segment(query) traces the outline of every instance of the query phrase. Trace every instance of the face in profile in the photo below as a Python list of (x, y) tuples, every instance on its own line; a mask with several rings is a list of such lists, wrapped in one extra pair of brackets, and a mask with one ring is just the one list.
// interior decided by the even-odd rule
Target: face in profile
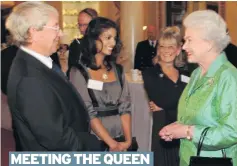
[(171, 40), (173, 39), (163, 39), (162, 41), (162, 38), (159, 42), (158, 52), (159, 56), (161, 62), (166, 63), (173, 63), (177, 55), (178, 56), (180, 53), (181, 49), (177, 44), (175, 39)]
[(198, 63), (204, 59), (205, 59), (205, 56), (208, 51), (209, 47), (209, 42), (201, 38), (201, 32), (199, 29), (187, 28), (186, 27), (185, 34), (184, 38), (185, 40), (185, 44), (184, 42), (183, 49), (186, 51), (187, 55), (187, 59), (189, 63)]
[(59, 19), (58, 15), (52, 14), (51, 15), (50, 13), (48, 22), (43, 28), (43, 30), (35, 32), (34, 39), (34, 40), (37, 44), (41, 50), (40, 49), (40, 53), (44, 54), (45, 56), (49, 56), (56, 52), (58, 47), (58, 44), (62, 35), (62, 32), (59, 26)]
[(84, 35), (88, 26), (88, 25), (92, 19), (90, 15), (89, 17), (89, 15), (85, 13), (81, 13), (80, 15), (79, 13), (78, 22), (78, 27), (82, 35)]
[(104, 55), (111, 55), (112, 51), (116, 44), (116, 41), (117, 33), (116, 29), (112, 28), (111, 28), (104, 30), (101, 35), (100, 35), (98, 40), (96, 40), (96, 44), (97, 52)]

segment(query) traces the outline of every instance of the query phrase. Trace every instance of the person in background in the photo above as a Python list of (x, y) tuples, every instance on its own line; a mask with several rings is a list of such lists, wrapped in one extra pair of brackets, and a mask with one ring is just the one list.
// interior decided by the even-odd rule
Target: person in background
[(125, 76), (120, 65), (115, 64), (116, 58), (120, 52), (122, 44), (120, 40), (120, 33), (118, 25), (114, 22), (106, 18), (101, 17), (97, 17), (90, 22), (89, 24), (82, 42), (83, 49), (82, 53), (82, 63), (76, 67), (72, 67), (70, 74), (70, 80), (82, 96), (88, 110), (90, 118), (90, 122), (92, 129), (92, 133), (96, 135), (110, 151), (121, 151), (128, 150), (132, 143), (131, 130), (131, 99), (126, 79), (125, 81)]
[(61, 68), (61, 69), (65, 75), (66, 75), (66, 74), (68, 70), (68, 64), (69, 50), (69, 46), (66, 44), (61, 44), (59, 51), (57, 52), (59, 60), (59, 61)]
[(68, 68), (68, 62), (69, 50), (69, 46), (66, 44), (60, 44), (60, 46), (57, 52), (52, 55), (51, 57), (53, 61), (54, 62), (59, 66), (64, 74), (68, 76), (67, 74)]
[[(188, 63), (187, 58), (186, 52), (182, 49), (179, 57), (181, 64), (177, 64), (177, 66), (175, 67), (177, 67), (188, 75), (190, 76), (191, 74), (198, 66), (196, 63)], [(157, 54), (153, 59), (153, 61), (152, 59), (154, 65), (158, 64), (159, 60), (159, 56)], [(181, 48), (184, 43), (184, 41), (182, 38), (181, 46)]]
[(188, 62), (193, 63), (198, 63), (199, 67), (192, 73), (190, 80), (188, 84), (183, 92), (179, 101), (178, 112), (178, 121), (165, 126), (159, 133), (160, 137), (166, 141), (181, 139), (180, 154), (180, 166), (189, 166), (190, 156), (195, 156), (197, 151), (197, 145), (200, 139), (201, 134), (205, 128), (209, 127), (202, 146), (201, 156), (206, 157), (221, 157), (223, 149), (225, 152), (227, 157), (232, 158), (233, 166), (237, 166), (237, 93), (237, 69), (228, 61), (224, 51), (223, 50), (230, 43), (230, 37), (228, 33), (226, 33), (226, 24), (222, 17), (215, 12), (210, 10), (203, 10), (199, 11), (196, 11), (190, 14), (185, 18), (183, 23), (185, 27), (185, 43), (182, 48), (187, 52), (188, 58)]
[[(85, 35), (86, 30), (89, 23), (92, 19), (97, 17), (98, 15), (97, 11), (91, 8), (86, 8), (79, 12), (78, 19), (78, 26), (79, 30), (82, 35)], [(77, 39), (79, 38), (73, 40), (69, 47), (69, 51), (68, 66), (68, 73), (69, 73), (72, 66), (75, 65), (80, 62), (81, 52), (82, 48), (81, 47), (81, 39)]]
[(149, 25), (147, 29), (147, 33), (148, 39), (140, 42), (137, 45), (135, 54), (134, 65), (134, 69), (143, 70), (144, 70), (147, 68), (153, 67), (152, 59), (156, 56), (157, 51), (157, 47), (158, 43), (156, 39), (156, 27), (151, 25)]
[(157, 54), (158, 58), (158, 62), (154, 67), (147, 69), (142, 72), (144, 83), (144, 87), (150, 100), (149, 105), (153, 115), (152, 140), (152, 148), (151, 148), (154, 153), (154, 166), (179, 166), (179, 141), (167, 142), (163, 141), (157, 134), (164, 126), (177, 120), (177, 111), (178, 101), (182, 92), (186, 85), (188, 81), (188, 75), (181, 69), (185, 64), (182, 57), (181, 46), (181, 39), (182, 39), (179, 28), (175, 26), (171, 27), (166, 27), (161, 31), (160, 36)]
[(100, 143), (97, 138), (89, 133), (88, 114), (80, 95), (64, 76), (58, 66), (53, 63), (50, 55), (56, 51), (62, 32), (59, 26), (59, 16), (58, 12), (54, 7), (42, 2), (32, 2), (24, 2), (16, 6), (13, 11), (7, 19), (6, 26), (10, 32), (19, 47), (17, 54), (12, 63), (8, 78), (7, 89), (7, 95), (9, 107), (12, 115), (13, 127), (16, 143), (16, 151), (88, 151), (101, 150)]

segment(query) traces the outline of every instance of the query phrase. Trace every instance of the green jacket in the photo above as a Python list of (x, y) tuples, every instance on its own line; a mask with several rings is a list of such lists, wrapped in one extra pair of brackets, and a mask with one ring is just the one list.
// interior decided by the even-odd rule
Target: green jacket
[(192, 141), (185, 139), (181, 139), (180, 156), (180, 166), (188, 166), (189, 162), (190, 156), (195, 156), (197, 151), (197, 146), (202, 130), (207, 127), (210, 127), (203, 143), (203, 147), (200, 156), (217, 157), (221, 157), (222, 155), (221, 149), (225, 149), (227, 157), (231, 157), (233, 161), (233, 165), (237, 166), (237, 70), (227, 59), (224, 52), (215, 59), (204, 76), (200, 77), (201, 70), (199, 66), (192, 74), (189, 83), (184, 90), (179, 102), (178, 111), (178, 122), (189, 125), (194, 125), (194, 133)]

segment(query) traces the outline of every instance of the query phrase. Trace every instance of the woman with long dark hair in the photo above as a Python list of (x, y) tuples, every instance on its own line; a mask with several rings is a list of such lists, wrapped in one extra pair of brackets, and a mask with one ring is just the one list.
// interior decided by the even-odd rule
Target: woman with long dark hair
[(71, 81), (75, 86), (82, 97), (87, 107), (90, 118), (90, 122), (92, 129), (92, 133), (96, 135), (103, 142), (105, 149), (106, 147), (111, 151), (121, 151), (128, 150), (132, 143), (131, 128), (131, 118), (130, 114), (131, 108), (131, 101), (128, 86), (121, 66), (115, 64), (116, 58), (120, 52), (122, 45), (119, 35), (119, 28), (116, 23), (106, 18), (101, 17), (97, 17), (90, 22), (88, 26), (84, 37), (82, 41), (82, 54), (81, 63), (78, 64), (77, 67), (73, 67), (70, 73), (70, 77)]

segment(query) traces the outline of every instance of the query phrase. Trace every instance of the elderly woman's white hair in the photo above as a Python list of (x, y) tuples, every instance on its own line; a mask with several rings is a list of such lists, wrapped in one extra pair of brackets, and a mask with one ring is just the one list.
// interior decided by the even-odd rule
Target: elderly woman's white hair
[(30, 38), (29, 33), (28, 31), (30, 27), (34, 27), (37, 30), (42, 30), (44, 25), (45, 26), (48, 22), (49, 16), (51, 13), (58, 15), (58, 14), (57, 10), (53, 7), (45, 3), (41, 2), (25, 2), (20, 4), (15, 7), (14, 8), (12, 12), (7, 19), (6, 23), (6, 27), (10, 32), (13, 38), (14, 42), (18, 45), (24, 45), (28, 44), (28, 39)]
[(227, 31), (227, 27), (225, 22), (223, 18), (215, 12), (211, 10), (199, 10), (201, 11), (196, 11), (190, 14), (184, 19), (183, 23), (186, 28), (195, 28), (200, 29), (200, 30), (202, 33), (201, 39), (202, 38), (206, 40), (213, 41), (215, 45), (215, 48), (217, 52), (221, 52), (229, 43), (230, 41), (230, 37)]

